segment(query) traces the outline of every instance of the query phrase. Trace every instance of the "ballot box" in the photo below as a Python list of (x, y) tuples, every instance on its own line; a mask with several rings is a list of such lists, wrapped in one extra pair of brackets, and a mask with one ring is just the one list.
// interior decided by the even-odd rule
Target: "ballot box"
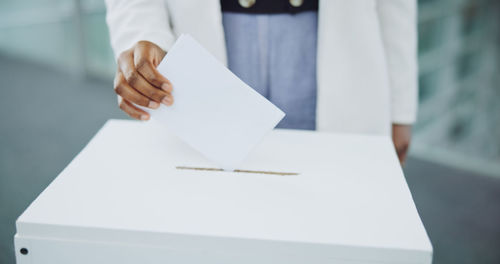
[(200, 154), (154, 123), (117, 120), (107, 122), (91, 141), (18, 218), (15, 239), (17, 264), (127, 264), (146, 263), (273, 264), (338, 263), (342, 264), (379, 263), (432, 263), (432, 247), (417, 211), (389, 137), (276, 129), (268, 134), (253, 150), (236, 171), (223, 171)]

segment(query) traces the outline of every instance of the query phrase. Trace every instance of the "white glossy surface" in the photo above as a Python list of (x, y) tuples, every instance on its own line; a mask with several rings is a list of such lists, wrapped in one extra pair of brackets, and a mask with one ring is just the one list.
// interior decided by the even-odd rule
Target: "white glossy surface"
[(288, 254), (290, 250), (317, 257), (316, 264), (331, 257), (356, 260), (391, 261), (395, 263), (430, 263), (432, 248), (419, 217), (389, 138), (376, 136), (344, 135), (288, 130), (275, 130), (264, 139), (243, 163), (242, 169), (299, 172), (298, 176), (281, 176), (245, 173), (179, 170), (175, 166), (215, 167), (209, 161), (175, 137), (164, 132), (150, 123), (114, 120), (108, 122), (88, 145), (30, 206), (17, 221), (18, 236), (68, 240), (158, 245), (180, 250), (225, 251), (243, 255), (250, 248), (261, 255)]

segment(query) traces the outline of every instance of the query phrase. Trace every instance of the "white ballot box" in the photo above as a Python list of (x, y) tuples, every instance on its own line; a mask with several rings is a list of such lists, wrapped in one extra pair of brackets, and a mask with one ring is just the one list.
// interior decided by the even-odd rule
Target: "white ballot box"
[(131, 264), (142, 263), (277, 264), (334, 263), (338, 264), (385, 263), (432, 263), (432, 247), (418, 214), (389, 137), (326, 133), (290, 130), (274, 130), (263, 139), (235, 172), (220, 171), (208, 160), (175, 137), (151, 123), (113, 120), (108, 122), (82, 151), (18, 218), (15, 240), (17, 264)]

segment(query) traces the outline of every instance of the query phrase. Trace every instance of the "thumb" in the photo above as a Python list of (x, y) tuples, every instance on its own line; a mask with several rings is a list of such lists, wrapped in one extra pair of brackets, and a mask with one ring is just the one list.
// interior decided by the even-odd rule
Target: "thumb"
[(167, 92), (172, 92), (172, 85), (170, 81), (158, 71), (155, 64), (159, 64), (165, 55), (167, 53), (151, 42), (142, 41), (138, 43), (134, 52), (134, 62), (136, 70), (152, 85)]

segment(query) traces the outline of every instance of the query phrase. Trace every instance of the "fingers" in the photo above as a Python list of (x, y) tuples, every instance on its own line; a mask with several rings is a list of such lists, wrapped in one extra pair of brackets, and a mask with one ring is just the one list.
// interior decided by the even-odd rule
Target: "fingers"
[[(155, 56), (155, 53), (159, 52), (152, 52), (149, 47), (145, 46), (144, 42), (139, 42), (138, 46), (134, 51), (134, 64), (137, 70), (141, 75), (147, 81), (152, 85), (169, 93), (172, 91), (172, 86), (169, 80), (165, 77), (159, 73), (154, 64), (155, 61), (160, 61), (164, 56), (164, 51), (162, 55)], [(161, 56), (161, 58), (151, 58), (153, 57), (157, 57)]]
[(141, 106), (148, 107), (153, 109), (157, 109), (160, 105), (158, 102), (151, 100), (134, 89), (127, 83), (121, 71), (119, 69), (114, 80), (114, 87), (115, 93), (124, 99), (128, 101)]
[(396, 149), (399, 161), (400, 161), (401, 165), (404, 165), (405, 162), (407, 157), (408, 149), (409, 145), (407, 144), (405, 144), (401, 146), (396, 146)]
[(168, 79), (163, 76), (157, 71), (156, 67), (165, 55), (165, 52), (160, 48), (152, 43), (143, 41), (136, 44), (135, 47), (122, 53), (118, 59), (118, 68), (114, 83), (114, 88), (119, 100), (119, 107), (131, 117), (140, 120), (148, 120), (150, 117), (148, 113), (136, 106), (148, 107), (154, 109), (158, 108), (161, 103), (172, 106), (173, 98), (171, 94), (172, 86)]
[(135, 119), (142, 120), (144, 121), (149, 120), (150, 117), (149, 114), (133, 105), (133, 104), (119, 96), (118, 97), (118, 103), (121, 110), (122, 110), (126, 113), (131, 117)]
[(118, 65), (121, 72), (122, 73), (126, 83), (136, 91), (149, 99), (158, 103), (162, 103), (166, 105), (170, 105), (173, 103), (173, 99), (170, 93), (160, 89), (150, 84), (136, 69), (134, 62), (134, 57), (133, 52), (129, 50), (121, 54), (118, 60)]
[(392, 139), (399, 159), (402, 166), (403, 166), (406, 160), (407, 154), (409, 149), (411, 138), (411, 125), (397, 124), (393, 124), (392, 127)]

